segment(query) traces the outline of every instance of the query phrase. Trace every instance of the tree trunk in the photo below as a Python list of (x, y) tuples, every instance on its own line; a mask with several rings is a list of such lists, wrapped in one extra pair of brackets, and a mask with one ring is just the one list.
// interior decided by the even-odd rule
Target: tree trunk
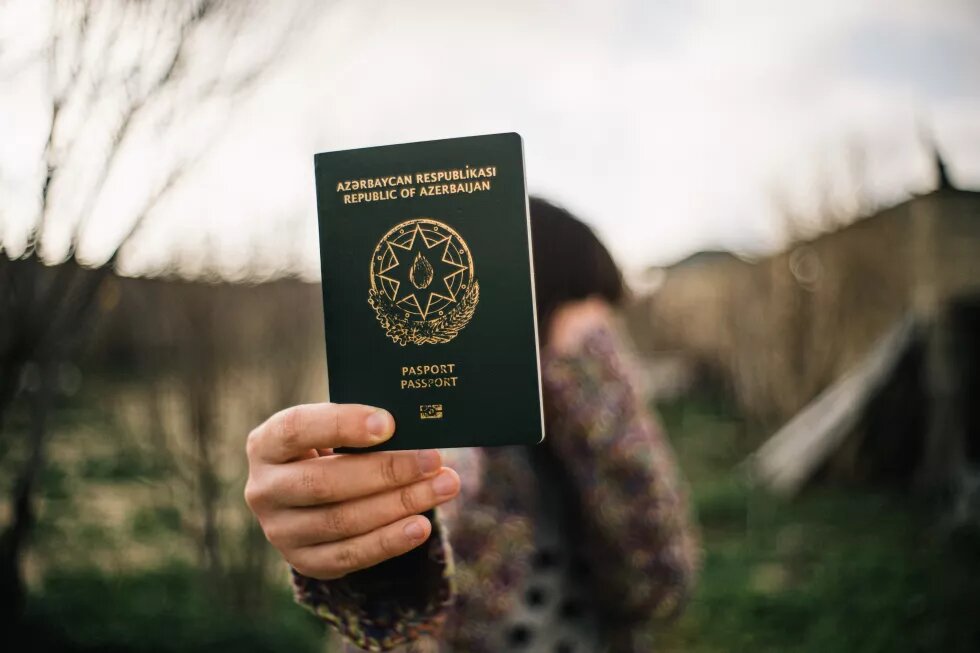
[(220, 497), (220, 485), (213, 458), (213, 450), (215, 422), (213, 412), (215, 399), (213, 389), (201, 387), (189, 397), (195, 440), (199, 495), (202, 513), (202, 553), (205, 567), (217, 582), (223, 578), (223, 566), (220, 548), (220, 537), (218, 521), (218, 505)]
[(41, 366), (39, 388), (28, 397), (31, 408), (30, 453), (15, 484), (11, 499), (12, 513), (10, 524), (0, 537), (0, 613), (11, 620), (16, 626), (22, 620), (26, 599), (26, 589), (21, 573), (21, 563), (25, 546), (35, 520), (33, 497), (36, 484), (43, 464), (46, 433), (46, 418), (50, 405), (50, 366)]

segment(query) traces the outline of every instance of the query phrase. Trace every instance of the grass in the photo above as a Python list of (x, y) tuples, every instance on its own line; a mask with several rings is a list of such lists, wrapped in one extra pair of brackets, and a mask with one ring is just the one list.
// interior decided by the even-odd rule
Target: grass
[(79, 570), (49, 575), (40, 591), (33, 596), (28, 607), (28, 626), (31, 631), (32, 650), (69, 652), (188, 653), (223, 650), (245, 653), (256, 652), (311, 653), (322, 650), (324, 628), (312, 615), (296, 608), (284, 587), (270, 597), (262, 611), (254, 615), (245, 615), (233, 608), (233, 597), (217, 595), (207, 588), (201, 573), (188, 567), (175, 565), (145, 573), (109, 576), (98, 570)]
[(776, 499), (748, 486), (738, 464), (748, 452), (739, 422), (711, 407), (689, 402), (663, 408), (662, 415), (692, 486), (693, 499), (703, 531), (705, 558), (700, 584), (683, 617), (656, 633), (657, 651), (695, 653), (752, 651), (841, 653), (972, 652), (980, 650), (980, 548), (976, 542), (952, 540), (941, 535), (928, 511), (904, 494), (879, 492), (856, 488), (813, 487), (791, 502)]
[[(696, 593), (680, 620), (655, 630), (655, 649), (661, 653), (838, 653), (962, 653), (980, 651), (980, 541), (952, 540), (939, 534), (930, 513), (904, 495), (854, 488), (814, 487), (792, 502), (780, 501), (746, 484), (740, 466), (754, 439), (736, 418), (712, 405), (689, 400), (660, 408), (691, 486), (705, 547), (704, 567)], [(31, 595), (29, 618), (37, 633), (35, 650), (149, 652), (229, 650), (305, 652), (323, 649), (323, 626), (293, 604), (284, 583), (266, 597), (261, 607), (245, 617), (192, 566), (176, 564), (169, 548), (181, 526), (181, 515), (168, 505), (140, 504), (118, 530), (104, 528), (85, 506), (71, 500), (75, 490), (97, 483), (122, 489), (133, 470), (130, 459), (119, 465), (102, 447), (86, 448), (82, 458), (51, 462), (42, 482), (46, 508), (35, 537), (41, 551), (70, 547), (84, 564), (48, 565)], [(87, 551), (110, 550), (121, 554), (138, 544), (158, 552), (154, 570), (118, 568), (111, 572), (84, 562)], [(140, 469), (155, 477), (160, 470), (144, 463)]]

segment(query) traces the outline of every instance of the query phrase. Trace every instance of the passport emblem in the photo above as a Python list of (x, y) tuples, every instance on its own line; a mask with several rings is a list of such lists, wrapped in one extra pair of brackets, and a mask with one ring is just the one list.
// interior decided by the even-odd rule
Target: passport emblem
[(396, 225), (381, 237), (372, 254), (370, 268), (370, 286), (368, 303), (374, 310), (378, 321), (390, 339), (401, 346), (445, 343), (451, 341), (471, 320), (479, 300), (479, 286), (474, 273), (474, 263), (468, 246), (459, 233), (444, 223), (431, 218), (414, 218)]

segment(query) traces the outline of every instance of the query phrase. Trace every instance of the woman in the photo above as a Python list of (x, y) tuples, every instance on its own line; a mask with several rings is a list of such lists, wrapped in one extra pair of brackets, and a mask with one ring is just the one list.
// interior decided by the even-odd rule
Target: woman
[(650, 650), (641, 637), (649, 620), (676, 614), (691, 589), (698, 561), (697, 542), (670, 447), (638, 391), (628, 356), (614, 326), (613, 309), (624, 293), (619, 270), (591, 230), (564, 210), (537, 198), (530, 202), (547, 438), (540, 446), (410, 452), (378, 452), (355, 456), (332, 456), (334, 446), (370, 446), (391, 436), (395, 426), (389, 413), (366, 406), (325, 404), (295, 407), (276, 414), (250, 434), (247, 448), (250, 470), (245, 496), (268, 538), (291, 566), (297, 599), (343, 634), (350, 649), (477, 652), (544, 651), (555, 653)]

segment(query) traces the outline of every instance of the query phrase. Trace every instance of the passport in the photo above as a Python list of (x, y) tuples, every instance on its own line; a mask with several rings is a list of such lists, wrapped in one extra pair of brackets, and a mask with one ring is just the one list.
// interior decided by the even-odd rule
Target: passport
[(380, 445), (358, 451), (534, 444), (544, 439), (544, 427), (528, 209), (521, 137), (514, 132), (320, 153), (314, 156), (329, 397), (332, 402), (369, 404), (391, 411), (397, 424), (393, 437)]

